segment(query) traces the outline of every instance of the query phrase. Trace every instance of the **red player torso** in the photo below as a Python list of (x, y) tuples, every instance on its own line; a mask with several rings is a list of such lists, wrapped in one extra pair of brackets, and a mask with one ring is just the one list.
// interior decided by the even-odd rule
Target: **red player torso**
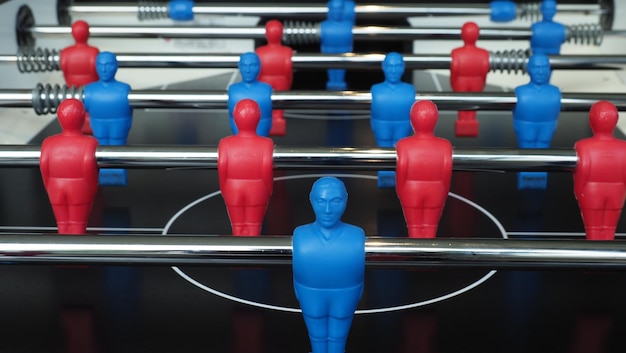
[(99, 78), (96, 70), (95, 63), (96, 57), (100, 51), (96, 48), (85, 44), (77, 44), (66, 48), (61, 51), (60, 56), (61, 69), (62, 69), (67, 86), (83, 86), (89, 83), (97, 81)]
[(270, 84), (275, 90), (287, 90), (291, 88), (293, 72), (292, 68), (291, 59), (293, 52), (290, 47), (279, 45), (268, 45), (257, 48), (256, 52), (259, 57), (262, 64), (258, 80)]
[(454, 49), (451, 54), (452, 61), (451, 66), (451, 85), (454, 91), (482, 91), (485, 85), (486, 77), (490, 69), (489, 58), (489, 52), (481, 48), (466, 45), (460, 48)]
[(578, 165), (574, 173), (575, 190), (578, 198), (584, 206), (595, 207), (621, 208), (626, 194), (626, 141), (615, 139), (608, 139), (589, 138), (578, 141), (575, 145), (579, 161)]

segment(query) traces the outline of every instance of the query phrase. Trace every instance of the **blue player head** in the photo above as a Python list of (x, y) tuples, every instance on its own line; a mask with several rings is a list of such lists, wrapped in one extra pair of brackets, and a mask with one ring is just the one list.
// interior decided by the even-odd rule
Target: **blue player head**
[(115, 54), (106, 51), (98, 54), (96, 58), (96, 70), (101, 81), (108, 82), (112, 81), (114, 78), (118, 68), (118, 63)]
[(529, 59), (527, 66), (527, 70), (531, 78), (531, 82), (535, 84), (540, 85), (548, 84), (550, 79), (551, 71), (550, 64), (548, 56), (541, 54), (533, 54)]
[(400, 53), (394, 52), (389, 52), (382, 63), (382, 67), (386, 82), (392, 83), (394, 84), (400, 82), (405, 68), (403, 57)]
[(552, 0), (543, 0), (541, 4), (541, 9), (542, 17), (543, 21), (552, 21), (557, 11), (557, 6), (556, 1)]
[(251, 83), (257, 81), (258, 76), (260, 72), (261, 67), (261, 63), (259, 58), (257, 54), (253, 52), (246, 52), (240, 56), (238, 67), (243, 81), (247, 83)]
[(342, 20), (344, 9), (344, 4), (343, 0), (330, 0), (327, 5), (328, 9), (328, 11), (327, 18), (331, 20), (338, 21)]
[(334, 177), (322, 177), (313, 184), (310, 194), (310, 201), (316, 217), (316, 224), (326, 229), (332, 229), (341, 224), (341, 218), (345, 210), (347, 203), (347, 192), (345, 186), (342, 181)]

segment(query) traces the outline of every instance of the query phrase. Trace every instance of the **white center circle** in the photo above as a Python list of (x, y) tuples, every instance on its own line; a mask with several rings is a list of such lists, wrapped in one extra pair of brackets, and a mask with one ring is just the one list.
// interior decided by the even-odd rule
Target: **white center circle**
[[(492, 270), (474, 282), (460, 289), (444, 295), (423, 301), (403, 305), (381, 308), (358, 310), (354, 314), (369, 314), (380, 313), (404, 310), (428, 305), (448, 299), (464, 293), (477, 287), (493, 276), (498, 271)], [(172, 269), (185, 280), (197, 287), (210, 293), (228, 300), (247, 305), (278, 311), (300, 313), (301, 309), (282, 306), (279, 306), (252, 301), (224, 293), (199, 282), (174, 265)], [(334, 176), (340, 178), (353, 178), (377, 180), (377, 176), (356, 174), (305, 174), (301, 175), (286, 176), (274, 178), (274, 181), (278, 181), (311, 178), (317, 178), (325, 176)], [(502, 224), (488, 211), (472, 201), (453, 193), (449, 193), (450, 196), (471, 206), (482, 213), (490, 219), (498, 229), (504, 239), (508, 238), (507, 233)], [(183, 214), (193, 207), (222, 193), (220, 191), (216, 191), (200, 198), (187, 205), (177, 212), (166, 224), (162, 231), (162, 235), (166, 235), (174, 222)]]

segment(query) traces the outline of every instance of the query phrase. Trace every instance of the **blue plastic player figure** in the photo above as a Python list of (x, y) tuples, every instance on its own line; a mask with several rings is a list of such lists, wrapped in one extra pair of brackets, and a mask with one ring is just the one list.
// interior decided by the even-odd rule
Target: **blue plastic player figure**
[(176, 21), (189, 21), (193, 20), (194, 16), (193, 10), (194, 4), (194, 0), (171, 0), (168, 5), (168, 10), (169, 18)]
[(490, 1), (490, 20), (494, 22), (507, 22), (515, 20), (517, 16), (517, 7), (515, 1), (501, 0)]
[(557, 8), (556, 0), (543, 0), (541, 6), (542, 20), (533, 24), (531, 27), (532, 34), (530, 43), (532, 54), (556, 55), (560, 54), (561, 45), (566, 41), (566, 28), (563, 24), (553, 21)]
[[(409, 136), (412, 132), (410, 122), (410, 109), (415, 100), (415, 92), (414, 85), (401, 81), (405, 67), (403, 56), (395, 51), (387, 55), (382, 63), (382, 67), (385, 78), (384, 82), (373, 85), (371, 89), (372, 98), (371, 111), (371, 125), (378, 147), (394, 147), (399, 139)], [(378, 171), (378, 186), (382, 188), (395, 188), (395, 171)]]
[(233, 134), (237, 134), (237, 128), (233, 116), (234, 107), (241, 99), (252, 99), (258, 104), (261, 110), (261, 119), (256, 130), (258, 135), (268, 137), (272, 126), (272, 102), (271, 98), (272, 92), (272, 85), (257, 80), (261, 69), (261, 63), (257, 54), (253, 52), (248, 52), (241, 55), (238, 65), (242, 79), (242, 81), (231, 85), (228, 89), (228, 100), (229, 122)]
[[(556, 129), (558, 117), (561, 109), (561, 93), (558, 87), (550, 84), (549, 79), (551, 71), (548, 57), (540, 54), (531, 56), (528, 62), (527, 69), (531, 79), (530, 83), (517, 87), (515, 91), (517, 102), (513, 112), (513, 121), (515, 130), (520, 148), (549, 148), (552, 137)], [(545, 189), (547, 182), (547, 173), (519, 173), (518, 188), (523, 189), (527, 188), (534, 189)]]
[[(344, 8), (344, 0), (330, 0), (328, 3), (328, 12), (327, 19), (321, 23), (321, 52), (327, 54), (339, 54), (352, 52), (353, 48), (353, 37), (352, 33), (353, 23), (348, 19), (343, 18)], [(343, 90), (347, 89), (347, 85), (345, 81), (345, 69), (328, 69), (328, 81), (325, 87), (329, 90)]]
[(316, 217), (315, 222), (297, 227), (293, 235), (293, 269), (295, 294), (300, 304), (309, 335), (313, 353), (344, 353), (347, 338), (353, 317), (364, 287), (365, 251), (365, 234), (361, 228), (341, 222), (341, 218), (346, 207), (348, 196), (343, 182), (333, 177), (322, 177), (315, 182), (310, 193), (310, 201)]
[[(84, 91), (84, 106), (90, 116), (93, 133), (100, 145), (107, 146), (125, 145), (132, 123), (132, 109), (127, 98), (131, 88), (128, 84), (114, 80), (118, 67), (118, 63), (115, 55), (110, 52), (101, 52), (96, 59), (96, 70), (100, 79), (85, 86)], [(119, 186), (125, 186), (127, 182), (126, 170), (120, 169), (101, 169), (99, 175), (100, 185)]]

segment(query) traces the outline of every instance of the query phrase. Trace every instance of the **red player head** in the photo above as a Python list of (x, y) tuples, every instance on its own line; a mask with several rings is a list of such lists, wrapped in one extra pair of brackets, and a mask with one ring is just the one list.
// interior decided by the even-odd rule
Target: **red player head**
[(281, 22), (277, 20), (272, 20), (266, 23), (265, 31), (266, 37), (268, 44), (281, 44), (283, 35), (283, 26)]
[(75, 21), (72, 25), (72, 35), (74, 39), (77, 44), (86, 44), (89, 37), (89, 26), (87, 22), (80, 20), (79, 21)]
[(466, 22), (463, 26), (461, 30), (461, 37), (465, 44), (469, 44), (471, 45), (475, 44), (479, 36), (480, 31), (479, 27), (476, 23), (472, 22)]
[(235, 106), (233, 113), (234, 120), (237, 127), (239, 131), (239, 134), (244, 133), (255, 133), (258, 124), (261, 116), (261, 112), (258, 104), (254, 100), (250, 99), (243, 99), (238, 102)]
[(607, 134), (612, 135), (618, 120), (618, 110), (610, 101), (600, 101), (592, 105), (589, 115), (590, 125), (594, 134), (607, 135)]
[(411, 124), (416, 134), (433, 134), (438, 118), (438, 110), (436, 105), (432, 101), (426, 100), (421, 100), (414, 103), (411, 108), (410, 117)]
[(82, 102), (74, 98), (70, 98), (63, 101), (59, 106), (57, 112), (58, 120), (61, 126), (64, 133), (73, 132), (81, 132), (84, 124), (85, 115), (85, 111), (84, 106)]

